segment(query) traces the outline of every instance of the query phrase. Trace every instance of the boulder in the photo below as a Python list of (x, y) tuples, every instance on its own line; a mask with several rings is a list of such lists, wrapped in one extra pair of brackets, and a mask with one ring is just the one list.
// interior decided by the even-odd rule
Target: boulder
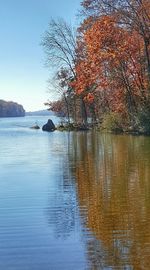
[(56, 128), (52, 120), (50, 118), (47, 123), (44, 125), (43, 124), (42, 130), (45, 131), (51, 132), (55, 130)]

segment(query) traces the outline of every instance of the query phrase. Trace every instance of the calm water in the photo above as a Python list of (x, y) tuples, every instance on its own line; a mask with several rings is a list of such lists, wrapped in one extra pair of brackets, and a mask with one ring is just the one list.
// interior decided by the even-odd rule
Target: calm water
[[(91, 132), (61, 132), (47, 133), (29, 129), (37, 119), (33, 117), (0, 119), (0, 270), (83, 270), (150, 269), (150, 137), (140, 137), (103, 134)], [(47, 121), (47, 117), (37, 117), (40, 125)]]

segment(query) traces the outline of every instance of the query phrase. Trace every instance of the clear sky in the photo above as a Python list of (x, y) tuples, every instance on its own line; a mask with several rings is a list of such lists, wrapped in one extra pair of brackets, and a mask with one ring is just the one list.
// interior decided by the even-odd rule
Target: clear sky
[(70, 23), (75, 24), (76, 20), (76, 15), (80, 7), (80, 0), (0, 0), (0, 99), (15, 101), (23, 105), (26, 111), (32, 110), (45, 109), (44, 103), (49, 97), (47, 80), (50, 76), (49, 71), (44, 66), (44, 61), (45, 57), (42, 46), (40, 46), (41, 40), (44, 33), (48, 28), (48, 23), (52, 17), (55, 18), (62, 17)]

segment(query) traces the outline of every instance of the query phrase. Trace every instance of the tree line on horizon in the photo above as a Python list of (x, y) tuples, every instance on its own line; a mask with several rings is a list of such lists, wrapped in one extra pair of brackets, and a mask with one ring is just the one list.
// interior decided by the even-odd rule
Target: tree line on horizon
[(82, 0), (80, 14), (81, 23), (75, 30), (62, 19), (55, 20), (51, 20), (47, 31), (42, 41), (47, 57), (47, 64), (53, 66), (56, 71), (53, 81), (50, 82), (53, 90), (60, 93), (60, 98), (54, 102), (47, 101), (46, 105), (53, 111), (62, 115), (67, 116), (69, 124), (72, 118), (74, 123), (83, 123), (87, 126), (88, 118), (92, 119), (93, 125), (100, 124), (104, 128), (114, 130), (139, 130), (142, 132), (150, 132), (150, 42), (150, 0), (127, 0), (123, 1), (117, 0)]

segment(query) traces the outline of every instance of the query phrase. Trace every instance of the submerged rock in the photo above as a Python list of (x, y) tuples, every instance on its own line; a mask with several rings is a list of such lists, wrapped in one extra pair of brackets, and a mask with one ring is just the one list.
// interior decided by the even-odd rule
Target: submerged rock
[(42, 130), (44, 131), (51, 132), (56, 130), (56, 128), (52, 120), (50, 118), (47, 123), (44, 125), (43, 124)]
[(40, 129), (40, 128), (37, 124), (35, 125), (29, 128), (34, 129)]

